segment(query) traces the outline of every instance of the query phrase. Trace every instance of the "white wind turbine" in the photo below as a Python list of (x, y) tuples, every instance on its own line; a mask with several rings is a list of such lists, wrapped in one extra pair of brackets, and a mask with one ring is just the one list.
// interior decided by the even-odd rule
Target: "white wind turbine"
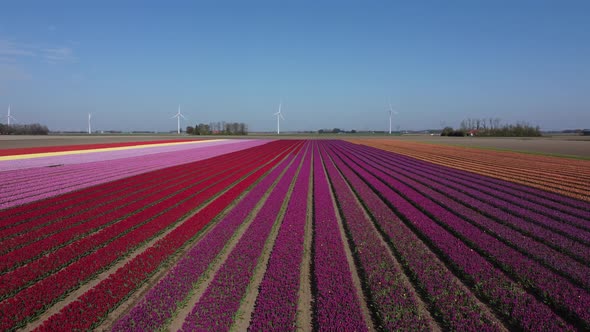
[(279, 107), (279, 111), (273, 114), (277, 116), (277, 135), (280, 134), (280, 119), (282, 118), (284, 121), (284, 118), (281, 112), (282, 101), (281, 103), (280, 101)]
[(11, 108), (9, 104), (8, 108), (7, 117), (6, 115), (7, 119), (7, 125), (10, 125), (10, 120), (12, 119), (16, 121), (16, 118), (11, 115)]
[(171, 118), (177, 118), (177, 133), (180, 134), (180, 117), (181, 117), (186, 120), (186, 118), (181, 113), (180, 108), (180, 104), (178, 107), (178, 112)]
[(397, 115), (399, 113), (393, 110), (391, 103), (389, 103), (389, 133), (391, 136), (392, 130), (392, 115), (395, 114)]
[(91, 118), (92, 114), (90, 113), (88, 113), (88, 134), (91, 134), (92, 133), (91, 128)]

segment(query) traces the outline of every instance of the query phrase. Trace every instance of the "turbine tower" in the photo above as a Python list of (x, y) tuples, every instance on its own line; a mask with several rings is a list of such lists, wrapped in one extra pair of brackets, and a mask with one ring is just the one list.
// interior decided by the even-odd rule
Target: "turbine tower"
[(181, 113), (180, 108), (180, 104), (178, 107), (178, 112), (171, 118), (177, 118), (177, 133), (180, 134), (180, 117), (187, 119)]
[(281, 103), (280, 101), (279, 107), (279, 111), (273, 114), (277, 116), (277, 135), (281, 134), (280, 133), (280, 119), (282, 118), (284, 121), (284, 118), (281, 112), (282, 101)]
[(391, 103), (389, 103), (389, 133), (391, 136), (392, 130), (392, 115), (394, 114), (398, 114), (398, 112), (393, 111)]
[(11, 114), (11, 112), (10, 105), (8, 106), (7, 119), (7, 125), (10, 125), (10, 120), (12, 119), (16, 121), (16, 117), (15, 119)]
[(88, 114), (88, 134), (91, 134), (92, 133), (91, 128), (91, 115), (93, 114), (89, 113)]

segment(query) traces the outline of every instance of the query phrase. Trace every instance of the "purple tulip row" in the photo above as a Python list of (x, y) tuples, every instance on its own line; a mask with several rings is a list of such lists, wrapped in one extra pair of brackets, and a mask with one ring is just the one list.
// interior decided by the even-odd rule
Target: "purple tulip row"
[(476, 189), (481, 195), (485, 194), (515, 205), (509, 208), (511, 213), (519, 213), (524, 212), (525, 216), (533, 219), (538, 218), (529, 212), (537, 212), (543, 215), (541, 218), (545, 219), (549, 218), (555, 220), (564, 222), (586, 230), (590, 230), (590, 203), (578, 200), (573, 198), (502, 180), (490, 178), (482, 175), (445, 167), (437, 165), (403, 156), (383, 151), (378, 154), (389, 161), (397, 164), (404, 165), (409, 169), (418, 169), (439, 178), (444, 178), (452, 181), (454, 186), (460, 190), (465, 189)]
[[(489, 187), (487, 184), (482, 185), (475, 183), (470, 179), (463, 179), (449, 175), (445, 175), (434, 165), (431, 166), (410, 164), (408, 167), (412, 167), (448, 180), (452, 180), (451, 185), (460, 190), (475, 190), (480, 193), (478, 197), (484, 200), (499, 201), (506, 201), (509, 205), (504, 208), (515, 215), (533, 220), (547, 220), (549, 226), (557, 225), (556, 229), (560, 230), (564, 227), (570, 227), (563, 230), (564, 231), (573, 229), (573, 235), (578, 229), (587, 233), (590, 228), (588, 221), (590, 214), (581, 210), (567, 207), (563, 205), (559, 207), (567, 211), (561, 211), (555, 208), (557, 204), (551, 204), (551, 206), (545, 206), (540, 203), (531, 202), (530, 198), (523, 198), (517, 192), (507, 193), (501, 190)], [(390, 157), (391, 161), (399, 162), (399, 160)], [(574, 213), (567, 212), (569, 210)]]
[(490, 311), (480, 305), (478, 299), (464, 287), (439, 259), (435, 253), (430, 250), (411, 229), (407, 227), (365, 181), (373, 182), (378, 188), (385, 187), (369, 173), (351, 163), (346, 157), (334, 150), (332, 146), (328, 146), (328, 150), (336, 165), (358, 196), (367, 207), (367, 211), (375, 220), (376, 224), (387, 239), (392, 248), (420, 293), (424, 294), (426, 302), (434, 317), (444, 329), (463, 331), (474, 330), (493, 331), (502, 329)]
[(370, 220), (366, 218), (360, 205), (356, 202), (353, 194), (324, 150), (322, 153), (328, 175), (331, 181), (336, 198), (342, 212), (343, 218), (354, 245), (354, 251), (359, 259), (361, 267), (364, 273), (373, 309), (375, 311), (376, 323), (379, 329), (389, 331), (400, 330), (425, 331), (429, 330), (428, 321), (420, 311), (418, 304), (409, 285), (405, 284), (402, 280), (403, 271), (397, 268), (393, 256), (388, 254), (388, 248), (380, 239)]
[[(474, 174), (471, 176), (461, 176), (461, 171), (454, 172), (450, 172), (446, 170), (441, 170), (434, 165), (426, 165), (426, 163), (404, 163), (424, 171), (432, 173), (436, 172), (437, 176), (446, 179), (453, 180), (454, 184), (473, 189), (479, 190), (499, 199), (511, 202), (522, 209), (534, 211), (547, 216), (553, 219), (567, 223), (586, 230), (590, 229), (590, 223), (587, 222), (590, 218), (590, 211), (586, 211), (581, 209), (545, 199), (544, 196), (537, 196), (525, 193), (516, 189), (512, 189), (498, 185), (494, 186), (479, 180), (483, 176)], [(393, 158), (398, 162), (401, 161), (397, 158)], [(574, 199), (568, 198), (569, 202)], [(578, 206), (582, 203), (578, 201)]]
[[(570, 327), (548, 307), (540, 302), (483, 257), (479, 255), (463, 242), (421, 211), (426, 211), (430, 215), (438, 216), (442, 220), (449, 223), (453, 221), (453, 215), (447, 210), (435, 204), (429, 199), (401, 183), (394, 181), (384, 172), (370, 166), (366, 159), (361, 159), (348, 153), (351, 163), (355, 163), (355, 170), (364, 174), (365, 180), (387, 200), (406, 220), (413, 228), (441, 253), (446, 256), (453, 265), (457, 267), (463, 276), (475, 286), (475, 290), (486, 298), (502, 312), (512, 313), (507, 318), (514, 319), (522, 328), (559, 329)], [(397, 190), (391, 190), (390, 185)], [(396, 192), (402, 192), (403, 196)]]
[[(542, 265), (510, 247), (441, 206), (425, 195), (424, 191), (427, 187), (421, 186), (416, 187), (416, 183), (410, 179), (398, 180), (397, 169), (393, 167), (385, 170), (373, 164), (372, 160), (364, 159), (368, 169), (405, 196), (407, 200), (419, 206), (422, 211), (442, 222), (444, 227), (482, 255), (487, 257), (501, 267), (503, 271), (511, 275), (522, 283), (525, 288), (530, 288), (555, 306), (559, 310), (565, 311), (581, 320), (583, 325), (590, 326), (590, 313), (587, 309), (590, 305), (590, 295), (583, 289), (574, 285), (565, 278), (554, 273)], [(458, 212), (459, 213), (470, 208), (462, 206)], [(445, 193), (438, 198), (444, 199), (450, 193)]]
[(305, 225), (308, 212), (307, 200), (309, 188), (309, 179), (311, 168), (311, 151), (309, 142), (306, 153), (294, 187), (268, 263), (266, 272), (259, 288), (259, 292), (248, 330), (257, 331), (268, 331), (272, 330), (293, 331), (297, 329), (296, 320), (298, 305), (300, 282), (301, 266), (303, 258), (304, 248)]
[[(204, 159), (264, 144), (268, 142), (263, 140), (244, 140), (242, 141), (225, 141), (213, 146), (195, 146), (180, 153), (178, 151), (162, 152), (145, 156), (138, 156), (109, 160), (98, 160), (81, 164), (69, 164), (58, 167), (44, 167), (30, 168), (18, 171), (0, 171), (0, 182), (2, 186), (0, 197), (0, 209), (6, 208), (73, 191), (79, 189), (154, 170)], [(11, 161), (1, 161), (0, 166), (6, 163)], [(143, 148), (144, 153), (150, 148)], [(117, 153), (131, 150), (124, 150)]]
[[(451, 189), (446, 180), (437, 178), (433, 176), (422, 176), (418, 170), (414, 176), (399, 167), (396, 171), (395, 175), (406, 176), (421, 183), (413, 185), (422, 193), (428, 192), (428, 196), (461, 216), (466, 220), (470, 220), (473, 224), (530, 257), (539, 262), (582, 285), (582, 287), (590, 288), (590, 281), (589, 277), (590, 269), (587, 265), (583, 264), (553, 248), (560, 243), (553, 237), (553, 242), (540, 242), (519, 232), (514, 229), (494, 220), (506, 220), (516, 225), (527, 224), (527, 222), (497, 209), (493, 215), (494, 209), (485, 209), (490, 214), (491, 219), (479, 212), (484, 209), (476, 210), (472, 207), (485, 204), (473, 197), (456, 190)], [(577, 257), (588, 259), (589, 249), (583, 245), (558, 235), (556, 235), (564, 241), (577, 247)], [(553, 233), (543, 228), (537, 227), (538, 233), (553, 235)], [(558, 246), (559, 250), (564, 246)]]
[[(590, 213), (579, 209), (570, 208), (573, 213), (558, 211), (555, 207), (568, 210), (567, 205), (552, 204), (548, 207), (538, 203), (532, 202), (527, 198), (522, 198), (518, 192), (506, 193), (501, 190), (491, 187), (487, 184), (478, 184), (473, 181), (483, 176), (473, 174), (466, 178), (461, 178), (454, 175), (461, 172), (459, 170), (452, 172), (447, 168), (432, 164), (416, 160), (410, 161), (403, 157), (384, 151), (378, 151), (373, 154), (384, 161), (398, 165), (405, 165), (406, 169), (418, 171), (424, 174), (429, 174), (436, 178), (449, 180), (448, 186), (473, 195), (481, 200), (493, 202), (502, 202), (496, 206), (514, 215), (540, 224), (548, 228), (562, 232), (574, 237), (579, 237), (581, 241), (590, 241), (590, 222), (589, 224)], [(576, 206), (583, 206), (586, 202), (576, 201)], [(561, 196), (569, 201), (575, 200)]]
[[(524, 236), (517, 231), (482, 214), (473, 207), (484, 203), (471, 196), (451, 188), (447, 180), (442, 179), (423, 173), (416, 169), (411, 172), (407, 171), (401, 162), (397, 163), (392, 161), (388, 165), (377, 167), (381, 170), (411, 185), (419, 191), (435, 201), (458, 214), (487, 233), (492, 234), (500, 240), (528, 256), (543, 263), (546, 267), (558, 271), (563, 275), (586, 288), (590, 288), (590, 281), (588, 277), (590, 271), (589, 267), (530, 237)], [(498, 209), (500, 216), (494, 214), (490, 214), (497, 219), (511, 220), (513, 224), (527, 223)], [(580, 254), (588, 254), (589, 250), (580, 244), (576, 244), (580, 247)], [(548, 230), (540, 228), (541, 232), (550, 233)], [(395, 168), (395, 172), (391, 172), (391, 168)]]
[(367, 325), (364, 319), (357, 291), (353, 283), (352, 276), (344, 248), (346, 241), (340, 235), (339, 226), (332, 200), (329, 184), (323, 166), (323, 162), (318, 149), (319, 142), (314, 144), (313, 181), (314, 232), (312, 250), (312, 287), (315, 291), (314, 310), (314, 326), (320, 330), (339, 330), (362, 331), (368, 330)]
[[(480, 199), (479, 192), (486, 190), (484, 185), (475, 190), (471, 190), (467, 193), (463, 192), (467, 189), (461, 187), (462, 190), (456, 190), (451, 197), (456, 197), (459, 202), (465, 203), (479, 212), (492, 217), (497, 221), (553, 248), (574, 257), (587, 263), (590, 262), (590, 252), (587, 246), (581, 243), (549, 229), (529, 220), (524, 219), (507, 212), (492, 204), (492, 202)], [(429, 178), (434, 180), (429, 182), (429, 186), (440, 188), (440, 190), (449, 190), (454, 186), (452, 178), (448, 179), (441, 177), (436, 169), (430, 172), (425, 172), (421, 170), (432, 166), (427, 163), (407, 165), (403, 157), (398, 159), (399, 156), (385, 151), (379, 151), (378, 154), (382, 156), (387, 156), (390, 164), (394, 165), (400, 169), (416, 174), (416, 178)]]
[(271, 186), (278, 178), (293, 157), (288, 157), (257, 184), (253, 188), (228, 214), (188, 251), (185, 257), (176, 264), (174, 268), (133, 307), (128, 314), (123, 317), (113, 325), (113, 331), (139, 331), (163, 329), (166, 322), (178, 308), (179, 304), (185, 301), (194, 285), (198, 282), (206, 270), (227, 244), (231, 237), (251, 212)]
[(273, 190), (265, 203), (216, 274), (202, 296), (195, 305), (183, 324), (182, 331), (208, 330), (228, 331), (234, 322), (235, 315), (247, 290), (264, 247), (273, 228), (289, 190), (293, 179), (297, 175), (303, 153), (298, 153), (295, 159)]
[(407, 156), (389, 152), (383, 151), (380, 153), (396, 160), (396, 162), (402, 162), (407, 165), (422, 169), (429, 169), (435, 172), (439, 176), (445, 176), (451, 179), (460, 179), (467, 180), (469, 185), (469, 183), (482, 185), (487, 188), (492, 188), (496, 190), (515, 195), (528, 201), (534, 202), (551, 208), (560, 211), (583, 218), (590, 219), (590, 202), (583, 201), (570, 197), (528, 186), (467, 171), (463, 170), (446, 167), (442, 169), (437, 165)]

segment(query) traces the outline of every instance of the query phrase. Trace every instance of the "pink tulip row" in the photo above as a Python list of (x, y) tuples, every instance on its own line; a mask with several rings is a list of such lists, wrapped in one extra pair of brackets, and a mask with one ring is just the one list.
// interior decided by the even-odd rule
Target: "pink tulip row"
[[(200, 160), (264, 144), (268, 142), (263, 140), (234, 140), (230, 141), (216, 142), (214, 146), (200, 145), (205, 143), (184, 146), (185, 150), (180, 153), (176, 151), (165, 152), (163, 147), (159, 148), (160, 152), (155, 154), (150, 154), (145, 156), (121, 157), (121, 153), (134, 150), (115, 151), (120, 158), (116, 159), (103, 161), (98, 160), (79, 164), (68, 164), (58, 167), (31, 168), (20, 171), (8, 171), (0, 172), (0, 178), (2, 189), (0, 196), (0, 208), (6, 208), (50, 197), (106, 182), (124, 178), (149, 171)], [(143, 148), (139, 151), (147, 152), (150, 148)], [(115, 152), (103, 152), (100, 154), (106, 154)], [(1, 161), (0, 165), (8, 161)], [(61, 158), (70, 158), (66, 155)]]
[(210, 147), (228, 144), (232, 142), (236, 143), (245, 140), (223, 140), (205, 141), (183, 142), (178, 142), (180, 144), (166, 143), (170, 145), (139, 145), (122, 147), (121, 150), (102, 151), (98, 150), (83, 150), (78, 153), (63, 152), (68, 154), (24, 159), (15, 159), (2, 161), (0, 164), (0, 171), (7, 171), (11, 170), (15, 171), (15, 178), (22, 174), (26, 173), (25, 169), (34, 168), (50, 167), (56, 165), (63, 165), (80, 164), (101, 161), (105, 161), (136, 157), (143, 157), (154, 154), (173, 152), (181, 152), (199, 147)]

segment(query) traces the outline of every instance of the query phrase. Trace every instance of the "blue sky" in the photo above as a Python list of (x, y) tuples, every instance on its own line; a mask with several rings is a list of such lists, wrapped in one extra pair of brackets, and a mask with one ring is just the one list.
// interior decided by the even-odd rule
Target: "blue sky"
[(407, 129), (439, 128), (443, 125), (457, 126), (465, 118), (500, 118), (504, 123), (525, 121), (545, 129), (590, 128), (590, 1), (477, 1), (267, 1), (196, 1), (192, 2), (102, 1), (22, 1), (2, 2), (0, 13), (0, 108), (4, 123), (6, 108), (11, 104), (12, 113), (20, 123), (40, 122), (53, 130), (85, 130), (87, 113), (92, 112), (94, 129), (139, 130), (173, 130), (177, 126), (173, 116), (179, 104), (190, 122), (235, 121), (248, 123), (251, 131), (270, 131), (276, 128), (275, 113), (282, 98), (285, 119), (280, 126), (285, 130), (314, 130), (333, 127), (362, 130), (385, 130), (388, 126), (388, 100), (399, 114), (394, 117), (394, 128)]

